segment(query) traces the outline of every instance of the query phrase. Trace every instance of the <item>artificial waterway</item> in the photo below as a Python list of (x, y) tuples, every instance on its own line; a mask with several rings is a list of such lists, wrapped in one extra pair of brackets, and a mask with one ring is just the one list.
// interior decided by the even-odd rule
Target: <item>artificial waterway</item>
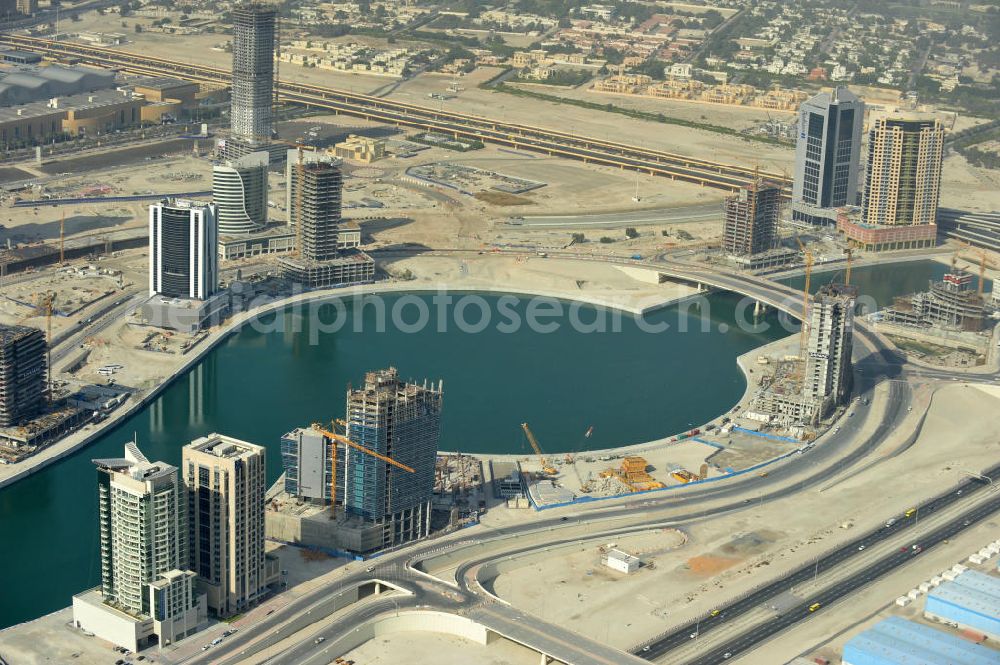
[[(645, 333), (630, 315), (622, 315), (620, 332), (581, 332), (572, 327), (568, 314), (543, 319), (558, 324), (554, 332), (498, 329), (497, 296), (482, 295), (493, 313), (494, 323), (479, 333), (464, 333), (453, 324), (439, 334), (436, 321), (420, 332), (376, 331), (376, 308), (364, 308), (358, 333), (350, 306), (341, 332), (319, 335), (312, 345), (309, 317), (286, 316), (273, 333), (245, 327), (209, 353), (200, 364), (176, 380), (157, 399), (81, 451), (0, 491), (0, 628), (69, 606), (72, 594), (99, 583), (96, 477), (91, 458), (121, 456), (124, 442), (135, 435), (148, 458), (178, 464), (182, 446), (207, 433), (218, 432), (267, 446), (269, 481), (280, 475), (279, 438), (294, 427), (343, 416), (346, 385), (362, 383), (365, 371), (393, 364), (405, 378), (444, 380), (441, 450), (523, 454), (529, 450), (519, 426), (528, 421), (543, 447), (551, 451), (598, 449), (654, 440), (703, 423), (727, 411), (744, 393), (745, 381), (734, 361), (739, 355), (788, 334), (774, 316), (767, 316), (768, 331), (742, 331), (734, 320), (739, 298), (728, 293), (708, 296), (708, 326), (703, 325), (700, 309), (673, 306), (645, 315), (646, 324), (670, 324), (665, 332)], [(946, 267), (930, 261), (855, 269), (851, 281), (884, 303), (892, 296), (926, 288), (928, 279), (940, 277)], [(607, 311), (584, 305), (578, 318), (586, 325), (612, 315)], [(525, 320), (527, 297), (511, 310)], [(477, 322), (477, 307), (469, 307), (464, 320)], [(401, 294), (383, 297), (389, 309)], [(588, 440), (583, 433), (593, 425), (593, 434)]]

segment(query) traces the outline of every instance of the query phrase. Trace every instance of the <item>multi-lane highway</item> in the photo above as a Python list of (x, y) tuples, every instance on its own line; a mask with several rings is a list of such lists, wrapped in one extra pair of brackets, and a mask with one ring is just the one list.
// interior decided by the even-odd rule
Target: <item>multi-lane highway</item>
[[(650, 174), (730, 191), (736, 190), (759, 176), (782, 186), (787, 193), (790, 182), (784, 175), (605, 140), (583, 136), (554, 129), (514, 123), (478, 116), (450, 112), (337, 89), (282, 80), (277, 87), (279, 98), (286, 102), (324, 109), (369, 120), (439, 132), (498, 145)], [(231, 79), (230, 71), (222, 68), (186, 63), (108, 48), (62, 42), (20, 35), (0, 34), (0, 44), (39, 52), (53, 58), (73, 58), (92, 64), (143, 75), (183, 77), (190, 80), (228, 84)]]
[[(809, 617), (812, 613), (832, 604), (857, 590), (898, 569), (930, 548), (957, 535), (957, 534), (1000, 510), (1000, 495), (978, 505), (945, 524), (920, 536), (918, 542), (885, 555), (833, 585), (814, 594), (807, 600), (727, 641), (725, 645), (711, 650), (690, 661), (685, 665), (714, 665), (728, 658), (754, 648), (762, 641)], [(883, 529), (887, 534), (868, 537), (867, 541), (873, 543), (891, 535), (892, 527)], [(910, 524), (914, 520), (904, 520), (896, 524)], [(755, 605), (742, 611), (750, 611)], [(660, 650), (659, 655), (667, 652)]]
[[(981, 480), (969, 479), (955, 488), (916, 507), (915, 517), (902, 517), (849, 541), (815, 561), (801, 567), (782, 578), (764, 586), (696, 622), (692, 622), (675, 628), (665, 635), (648, 643), (640, 651), (643, 656), (651, 659), (660, 657), (679, 647), (687, 644), (692, 635), (699, 637), (731, 621), (740, 615), (758, 608), (774, 598), (811, 579), (843, 565), (852, 558), (866, 556), (865, 550), (903, 532), (914, 530), (919, 519), (930, 517), (984, 489), (984, 484)], [(919, 552), (909, 550), (904, 558), (895, 555), (901, 552), (879, 559), (857, 575), (804, 604), (805, 608), (816, 602), (828, 604), (841, 596), (833, 594), (840, 590), (842, 596), (856, 588), (855, 583), (866, 583), (890, 570), (883, 565), (888, 561), (894, 568)], [(946, 533), (935, 540), (936, 532), (921, 539), (921, 549), (926, 548), (957, 533), (963, 527), (1000, 508), (999, 498), (985, 505), (994, 507), (986, 513), (984, 506), (978, 506), (949, 525)], [(778, 619), (767, 624), (781, 626), (770, 633), (753, 633), (758, 637), (752, 644), (805, 617), (792, 612), (785, 613)], [(1000, 473), (999, 465), (985, 473), (992, 477)], [(735, 643), (726, 650), (736, 654), (741, 646)], [(700, 660), (696, 662), (717, 662), (717, 660)]]

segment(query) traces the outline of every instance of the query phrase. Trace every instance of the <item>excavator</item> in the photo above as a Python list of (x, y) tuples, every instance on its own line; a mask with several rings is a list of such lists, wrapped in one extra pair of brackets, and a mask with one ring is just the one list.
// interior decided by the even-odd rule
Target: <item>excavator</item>
[[(410, 473), (415, 473), (415, 469), (403, 464), (352, 441), (345, 436), (326, 429), (321, 423), (312, 423), (311, 428), (330, 440), (332, 469), (331, 478), (331, 506), (330, 519), (334, 519), (336, 515), (336, 494), (338, 470), (337, 465), (337, 450), (338, 444), (342, 444)], [(339, 424), (344, 422), (339, 420), (334, 422)]]

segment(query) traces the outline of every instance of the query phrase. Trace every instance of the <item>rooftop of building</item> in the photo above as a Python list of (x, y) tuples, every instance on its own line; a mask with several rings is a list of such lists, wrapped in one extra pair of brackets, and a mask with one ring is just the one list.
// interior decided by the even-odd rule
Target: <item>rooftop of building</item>
[(104, 458), (92, 459), (93, 463), (100, 468), (110, 471), (127, 475), (133, 479), (143, 481), (153, 480), (164, 477), (175, 475), (177, 470), (174, 466), (161, 462), (150, 462), (140, 450), (135, 442), (126, 442), (125, 447), (125, 453), (123, 458)]
[(212, 206), (212, 203), (197, 201), (187, 199), (173, 198), (167, 197), (160, 200), (157, 204), (164, 207), (176, 209), (185, 209), (204, 208)]
[(856, 657), (854, 652), (860, 652), (880, 660), (871, 662), (890, 662), (899, 665), (994, 665), (997, 661), (997, 652), (936, 629), (895, 616), (891, 616), (848, 641), (844, 650), (845, 659), (849, 656)]
[(1000, 579), (975, 570), (966, 570), (956, 577), (954, 581), (945, 582), (929, 592), (928, 597), (933, 598), (951, 604), (956, 605), (994, 619), (1000, 619)]
[(204, 436), (188, 444), (185, 448), (224, 459), (231, 459), (244, 458), (259, 454), (263, 455), (265, 450), (263, 446), (215, 433)]
[(857, 299), (859, 291), (857, 286), (834, 283), (822, 285), (813, 297), (818, 301), (824, 298), (851, 299)]
[(120, 91), (104, 90), (61, 97), (57, 97), (44, 101), (31, 102), (12, 107), (0, 107), (0, 122), (42, 116), (69, 110), (79, 111), (100, 108), (131, 100), (133, 98)]
[(638, 557), (630, 554), (619, 549), (610, 549), (607, 553), (608, 559), (615, 559), (626, 563), (637, 562), (639, 561)]
[(6, 345), (17, 341), (35, 333), (41, 333), (40, 329), (26, 326), (14, 325), (4, 325), (0, 324), (0, 345)]
[(129, 82), (133, 87), (139, 88), (143, 88), (161, 91), (167, 90), (179, 87), (185, 87), (198, 84), (195, 82), (168, 77), (151, 77), (134, 80)]
[(845, 86), (838, 86), (832, 91), (824, 91), (810, 98), (807, 103), (811, 105), (822, 106), (827, 106), (833, 103), (837, 103), (860, 102), (859, 98)]
[(74, 595), (73, 598), (110, 614), (120, 619), (135, 623), (139, 623), (149, 618), (143, 615), (130, 612), (122, 608), (106, 602), (103, 595), (101, 587), (98, 586)]

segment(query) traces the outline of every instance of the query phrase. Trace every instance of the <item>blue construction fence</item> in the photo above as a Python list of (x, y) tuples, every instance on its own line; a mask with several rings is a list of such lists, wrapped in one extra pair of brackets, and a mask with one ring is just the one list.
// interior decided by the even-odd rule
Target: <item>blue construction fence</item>
[(802, 443), (798, 440), (790, 437), (786, 437), (777, 435), (764, 433), (757, 431), (734, 426), (732, 430), (741, 433), (777, 441), (788, 442), (797, 444)]
[(556, 508), (620, 498), (626, 496), (644, 495), (656, 492), (672, 491), (693, 485), (718, 481), (753, 472), (779, 462), (797, 453), (800, 449), (796, 449), (756, 465), (737, 471), (727, 468), (727, 474), (715, 477), (692, 481), (683, 484), (636, 492), (626, 495), (615, 495), (603, 497), (581, 497), (570, 501), (540, 506), (535, 501), (530, 492), (528, 492), (528, 498), (535, 510), (539, 511)]

